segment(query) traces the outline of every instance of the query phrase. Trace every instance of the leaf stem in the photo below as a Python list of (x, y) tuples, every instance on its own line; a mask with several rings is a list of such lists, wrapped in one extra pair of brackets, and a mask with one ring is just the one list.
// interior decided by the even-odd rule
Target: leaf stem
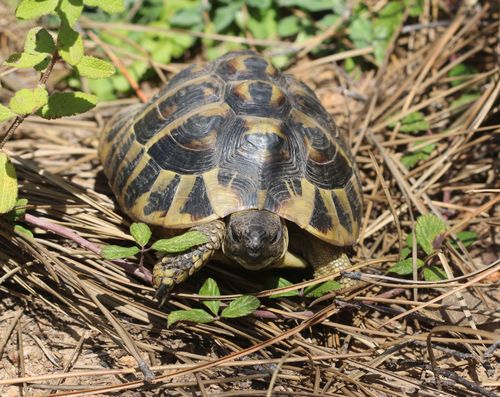
[[(27, 115), (18, 115), (14, 120), (7, 130), (0, 144), (0, 151), (6, 143), (12, 136), (17, 129), (22, 123), (26, 119)], [(59, 55), (57, 49), (52, 55), (49, 63), (47, 67), (41, 75), (39, 82), (39, 84), (46, 84), (51, 73), (55, 65), (59, 59)]]

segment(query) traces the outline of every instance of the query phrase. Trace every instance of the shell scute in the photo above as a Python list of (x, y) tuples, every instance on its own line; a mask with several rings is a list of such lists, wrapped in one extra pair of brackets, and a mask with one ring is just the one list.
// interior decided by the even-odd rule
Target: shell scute
[(359, 232), (362, 212), (361, 188), (353, 158), (345, 141), (328, 113), (310, 88), (290, 76), (281, 74), (265, 59), (250, 51), (228, 54), (202, 67), (194, 65), (174, 77), (159, 94), (137, 112), (118, 118), (115, 126), (104, 133), (99, 146), (99, 154), (112, 187), (121, 205), (132, 217), (141, 221), (175, 229), (185, 228), (219, 218), (244, 209), (264, 209), (275, 213), (329, 243), (340, 245), (353, 244)]

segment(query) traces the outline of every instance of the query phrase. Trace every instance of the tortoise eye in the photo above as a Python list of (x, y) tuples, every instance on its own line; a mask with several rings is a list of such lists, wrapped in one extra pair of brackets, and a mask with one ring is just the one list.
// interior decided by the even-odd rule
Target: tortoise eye
[(237, 231), (236, 231), (234, 227), (230, 227), (230, 236), (231, 240), (235, 241), (236, 242), (240, 242), (241, 240), (240, 236)]
[(278, 229), (272, 238), (271, 242), (272, 244), (277, 243), (280, 239), (282, 234), (281, 230)]

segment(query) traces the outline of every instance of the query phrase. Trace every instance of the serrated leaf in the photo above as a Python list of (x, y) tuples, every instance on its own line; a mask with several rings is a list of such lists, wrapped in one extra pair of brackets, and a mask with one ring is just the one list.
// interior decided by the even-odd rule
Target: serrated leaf
[[(449, 78), (450, 77), (469, 76), (476, 74), (477, 70), (473, 67), (469, 65), (461, 63), (452, 68), (448, 73)], [(457, 86), (467, 81), (469, 79), (458, 79), (451, 81), (451, 87)]]
[(203, 244), (208, 242), (208, 238), (202, 233), (198, 231), (194, 230), (172, 238), (159, 240), (154, 243), (151, 248), (156, 251), (168, 253), (176, 253), (185, 251), (195, 246)]
[(58, 36), (58, 40), (57, 44), (58, 52), (62, 59), (71, 65), (77, 65), (81, 60), (84, 54), (84, 49), (82, 37), (74, 30), (69, 26), (69, 24), (62, 21), (61, 24)]
[(109, 13), (116, 13), (123, 12), (125, 9), (124, 1), (122, 0), (83, 0), (83, 1), (86, 6), (93, 7), (98, 7), (105, 11)]
[(330, 292), (341, 289), (341, 285), (338, 281), (330, 280), (323, 283), (312, 285), (308, 287), (304, 290), (304, 295), (307, 297), (317, 298), (322, 296)]
[(420, 216), (417, 220), (415, 230), (417, 241), (424, 251), (429, 255), (434, 252), (434, 248), (433, 244), (436, 238), (446, 231), (446, 227), (445, 223), (434, 215), (428, 214), (429, 215)]
[(417, 133), (421, 131), (427, 131), (429, 128), (428, 122), (427, 122), (423, 113), (419, 112), (414, 112), (404, 117), (401, 121), (401, 126), (400, 131), (408, 133)]
[[(434, 142), (424, 146), (419, 149), (415, 150), (410, 149), (410, 153), (404, 155), (401, 159), (401, 163), (408, 169), (413, 168), (419, 161), (428, 159), (437, 145)], [(420, 141), (419, 146), (421, 146)]]
[[(474, 231), (463, 231), (456, 233), (457, 238), (461, 241), (464, 246), (467, 247), (471, 246), (473, 243), (477, 241), (477, 238), (478, 234)], [(455, 248), (459, 248), (457, 242), (453, 241), (452, 244)]]
[(32, 19), (37, 18), (45, 14), (52, 13), (50, 12), (54, 11), (58, 3), (58, 0), (22, 0), (19, 4), (16, 9), (16, 17), (19, 19)]
[(437, 281), (446, 280), (447, 278), (446, 272), (441, 267), (435, 266), (428, 266), (430, 267), (425, 267), (423, 271), (423, 274), (425, 281)]
[(228, 318), (235, 318), (245, 316), (250, 314), (254, 312), (260, 305), (260, 301), (255, 296), (246, 295), (236, 299), (229, 304), (221, 313), (221, 317)]
[(180, 9), (170, 18), (170, 22), (172, 26), (185, 28), (189, 28), (194, 26), (203, 24), (203, 17), (202, 10), (198, 7), (192, 7), (190, 8), (186, 8)]
[(33, 89), (22, 89), (16, 92), (9, 102), (9, 106), (12, 111), (19, 115), (27, 115), (32, 113), (47, 103), (48, 99), (48, 93), (43, 85)]
[[(394, 273), (401, 275), (409, 275), (413, 273), (413, 262), (412, 258), (407, 258), (399, 261), (388, 269), (389, 272)], [(417, 258), (416, 265), (417, 263), (417, 268), (421, 268), (424, 264), (422, 260)]]
[(0, 106), (0, 122), (3, 122), (12, 118), (16, 116), (17, 115), (8, 108), (8, 107), (1, 105)]
[(37, 54), (33, 54), (22, 52), (24, 53), (15, 53), (9, 56), (4, 62), (5, 65), (17, 68), (32, 68), (41, 63), (46, 59), (47, 55), (42, 53)]
[(173, 311), (168, 314), (167, 321), (167, 326), (169, 327), (175, 323), (179, 321), (186, 321), (198, 323), (209, 323), (214, 321), (214, 317), (202, 309), (191, 309), (189, 310), (181, 310)]
[(18, 192), (18, 186), (16, 173), (14, 165), (11, 162), (8, 156), (4, 152), (0, 151), (0, 214), (4, 214), (12, 210), (16, 203)]
[(59, 6), (57, 8), (57, 12), (62, 21), (72, 27), (76, 24), (83, 10), (83, 4), (82, 0), (60, 0)]
[[(294, 285), (289, 281), (280, 277), (271, 277), (266, 280), (264, 286), (267, 290), (286, 287)], [(273, 299), (283, 297), (296, 296), (300, 293), (296, 290), (290, 290), (292, 291), (283, 292), (274, 294), (268, 297)]]
[(25, 53), (34, 54), (44, 54), (48, 55), (53, 53), (55, 50), (55, 44), (53, 39), (49, 32), (45, 29), (40, 27), (36, 27), (29, 30), (27, 34), (25, 39), (24, 50)]
[(78, 64), (75, 65), (75, 68), (81, 76), (93, 79), (107, 78), (115, 73), (115, 67), (110, 63), (95, 57), (91, 56), (83, 56)]
[(236, 14), (240, 9), (240, 6), (233, 4), (228, 6), (218, 7), (215, 11), (214, 17), (213, 21), (216, 32), (220, 32), (227, 28), (235, 20)]
[(353, 42), (356, 48), (364, 48), (370, 46), (373, 40), (373, 35), (372, 22), (363, 17), (359, 17), (352, 20), (349, 26), (349, 37)]
[[(207, 278), (207, 279), (202, 286), (199, 291), (199, 295), (206, 296), (220, 296), (220, 291), (216, 281), (211, 278)], [(202, 302), (216, 317), (218, 313), (220, 306), (220, 300), (208, 300)]]
[(48, 119), (60, 118), (84, 113), (96, 106), (97, 98), (93, 95), (82, 92), (63, 92), (61, 93), (54, 93), (49, 97), (47, 102), (37, 113), (42, 117)]
[(17, 224), (15, 225), (14, 226), (14, 230), (18, 231), (19, 232), (27, 235), (32, 238), (34, 237), (34, 236), (31, 230), (28, 229), (21, 225)]
[(140, 248), (136, 246), (129, 247), (125, 247), (114, 245), (106, 245), (101, 250), (101, 256), (106, 259), (110, 260), (114, 260), (132, 257), (140, 252)]
[(133, 223), (130, 227), (130, 232), (135, 241), (142, 247), (144, 247), (149, 241), (152, 235), (151, 228), (150, 230), (149, 226), (143, 223)]
[(300, 31), (300, 21), (298, 17), (294, 15), (291, 15), (281, 19), (278, 25), (278, 35), (281, 37), (288, 37), (292, 36), (296, 34)]

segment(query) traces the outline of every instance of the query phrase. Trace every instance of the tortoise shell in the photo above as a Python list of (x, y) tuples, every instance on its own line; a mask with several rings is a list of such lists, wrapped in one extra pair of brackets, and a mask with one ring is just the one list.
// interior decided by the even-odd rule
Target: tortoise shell
[(352, 155), (334, 122), (311, 89), (291, 76), (281, 73), (263, 58), (251, 51), (231, 52), (204, 66), (193, 65), (177, 74), (155, 97), (136, 111), (130, 111), (117, 117), (111, 128), (103, 133), (99, 147), (99, 155), (112, 189), (124, 211), (136, 220), (173, 229), (182, 229), (214, 220), (245, 209), (264, 209), (275, 213), (323, 240), (336, 245), (352, 245), (358, 236), (362, 209), (360, 185)]

